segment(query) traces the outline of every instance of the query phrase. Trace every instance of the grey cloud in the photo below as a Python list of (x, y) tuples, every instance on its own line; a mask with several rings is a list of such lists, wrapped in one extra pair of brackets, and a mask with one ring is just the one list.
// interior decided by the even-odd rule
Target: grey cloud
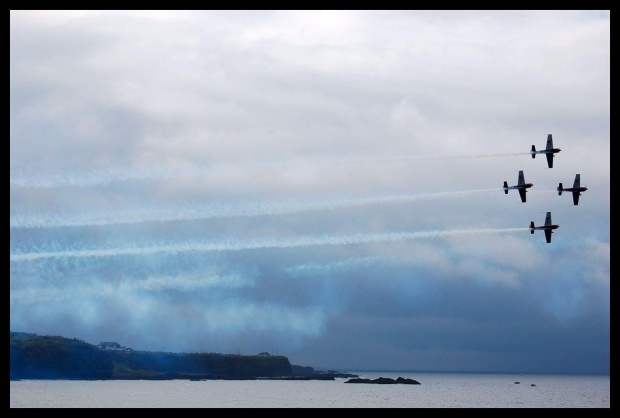
[[(66, 335), (94, 342), (113, 340), (134, 348), (254, 353), (275, 350), (295, 363), (330, 368), (371, 368), (457, 371), (609, 372), (610, 249), (610, 30), (609, 11), (11, 11), (10, 116), (11, 222), (10, 305), (12, 330)], [(513, 185), (520, 169), (534, 185), (525, 204), (500, 189), (504, 179)], [(555, 191), (558, 181), (570, 185), (577, 172), (588, 187), (577, 207)], [(158, 247), (169, 249), (158, 254), (111, 254), (96, 258), (66, 256), (84, 251)], [(530, 146), (542, 148), (550, 132), (561, 151), (550, 170), (542, 156), (529, 157)], [(506, 231), (542, 223), (546, 210), (560, 226), (547, 245), (541, 232)], [(421, 236), (429, 231), (444, 231), (421, 239), (349, 242), (351, 236)], [(444, 198), (379, 200), (388, 196), (443, 193)], [(20, 254), (41, 252), (65, 254), (57, 257), (16, 261)], [(341, 245), (288, 246), (326, 236)], [(194, 251), (212, 242), (238, 245), (219, 252)], [(445, 235), (463, 229), (498, 230), (488, 234)], [(188, 216), (194, 209), (220, 211), (220, 216)], [(325, 205), (309, 210), (293, 210), (298, 202)], [(126, 217), (139, 220), (126, 224), (105, 221)], [(249, 248), (258, 241), (277, 245)], [(232, 207), (245, 216), (228, 216)], [(359, 204), (336, 204), (351, 199)]]

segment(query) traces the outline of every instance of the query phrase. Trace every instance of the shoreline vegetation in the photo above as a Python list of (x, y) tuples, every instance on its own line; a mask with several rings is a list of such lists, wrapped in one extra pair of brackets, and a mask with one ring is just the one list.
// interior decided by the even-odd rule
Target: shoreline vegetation
[(247, 380), (268, 379), (291, 380), (335, 380), (335, 378), (358, 378), (358, 375), (333, 371), (319, 371), (309, 366), (291, 365), (287, 357), (266, 352), (255, 355), (224, 354), (218, 353), (181, 353), (138, 351), (123, 347), (115, 343), (102, 343), (96, 346), (79, 339), (56, 336), (40, 336), (36, 334), (10, 331), (10, 380), (34, 379), (101, 380), (170, 380), (174, 379), (205, 380)]

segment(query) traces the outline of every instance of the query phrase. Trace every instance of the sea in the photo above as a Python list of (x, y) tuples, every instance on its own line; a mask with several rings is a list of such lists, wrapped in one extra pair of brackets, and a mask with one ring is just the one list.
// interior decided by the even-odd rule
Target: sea
[(118, 380), (96, 381), (62, 380), (22, 380), (10, 382), (10, 408), (17, 408), (610, 408), (610, 377), (597, 375), (563, 375), (393, 372), (351, 372), (363, 378), (375, 379), (379, 377), (416, 379), (421, 385), (352, 383), (344, 384), (349, 378), (337, 378), (333, 381), (313, 380), (298, 381), (284, 380), (162, 380)]

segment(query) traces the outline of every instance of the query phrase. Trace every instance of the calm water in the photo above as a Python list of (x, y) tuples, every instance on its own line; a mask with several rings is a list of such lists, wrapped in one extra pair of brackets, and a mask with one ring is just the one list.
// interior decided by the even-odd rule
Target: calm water
[(368, 378), (387, 377), (396, 378), (400, 376), (418, 380), (422, 385), (403, 385), (343, 384), (348, 379), (337, 379), (333, 381), (298, 381), (264, 380), (234, 381), (194, 381), (182, 380), (160, 381), (59, 381), (27, 380), (10, 382), (10, 407), (69, 407), (92, 408), (123, 407), (158, 408), (355, 408), (457, 408), (464, 407), (499, 408), (610, 408), (610, 376), (473, 374), (390, 372), (352, 372)]

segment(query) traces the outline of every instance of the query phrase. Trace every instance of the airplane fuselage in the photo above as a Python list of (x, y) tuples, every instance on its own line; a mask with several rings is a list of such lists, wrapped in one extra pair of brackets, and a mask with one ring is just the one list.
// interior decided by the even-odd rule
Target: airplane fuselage
[(538, 226), (530, 227), (531, 230), (553, 230), (559, 228), (559, 225), (549, 225), (547, 226)]
[(534, 151), (530, 151), (531, 154), (553, 154), (557, 153), (561, 151), (561, 149), (557, 148), (553, 148), (551, 149), (547, 149)]
[(534, 185), (531, 183), (525, 183), (523, 170), (520, 170), (519, 172), (517, 185), (509, 186), (506, 180), (503, 184), (503, 189), (506, 195), (510, 190), (517, 190), (519, 193), (522, 202), (525, 203), (526, 201), (526, 195), (527, 189)]
[(552, 224), (551, 217), (551, 212), (547, 212), (544, 225), (536, 226), (532, 220), (529, 227), (531, 234), (534, 234), (535, 230), (540, 230), (544, 231), (545, 237), (547, 243), (551, 243), (551, 237), (554, 229), (558, 229), (560, 225)]
[[(504, 190), (519, 189), (525, 189), (530, 188), (534, 185), (531, 183), (526, 183), (526, 184), (503, 187)], [(566, 190), (568, 189), (563, 189)]]
[(558, 187), (557, 189), (558, 191), (567, 192), (583, 192), (587, 190), (587, 187), (583, 187), (573, 188), (575, 187), (567, 188), (562, 188)]
[(553, 159), (555, 156), (554, 154), (559, 152), (562, 150), (553, 146), (552, 134), (548, 134), (547, 139), (546, 146), (544, 150), (536, 150), (535, 145), (532, 146), (530, 153), (533, 160), (537, 154), (546, 154), (547, 163), (549, 168), (553, 168)]

